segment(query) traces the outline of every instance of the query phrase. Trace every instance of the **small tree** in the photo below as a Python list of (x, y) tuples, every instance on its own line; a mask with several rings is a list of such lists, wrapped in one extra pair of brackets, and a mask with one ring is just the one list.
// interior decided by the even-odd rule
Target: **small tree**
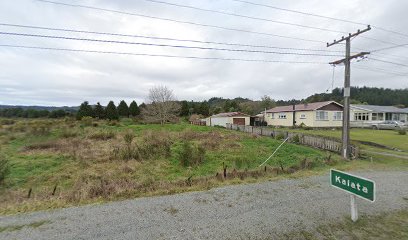
[(119, 104), (117, 109), (118, 111), (119, 116), (124, 117), (129, 117), (129, 108), (125, 101), (123, 99)]
[(169, 89), (165, 86), (157, 86), (149, 90), (148, 101), (149, 104), (143, 109), (143, 115), (146, 120), (152, 122), (160, 122), (162, 125), (167, 122), (175, 119), (179, 115), (180, 109), (180, 104), (176, 102), (176, 99), (174, 95), (172, 90)]
[(110, 101), (107, 106), (106, 109), (106, 118), (110, 120), (117, 120), (119, 119), (119, 115), (116, 107), (113, 101)]
[(94, 117), (93, 110), (91, 106), (89, 105), (88, 101), (86, 101), (81, 104), (76, 116), (77, 120), (79, 120), (83, 118), (84, 117)]
[(95, 117), (96, 117), (100, 119), (104, 119), (105, 117), (105, 111), (103, 106), (98, 102), (95, 106), (94, 109), (94, 113)]
[(135, 101), (134, 102), (133, 100), (129, 106), (129, 114), (134, 117), (140, 115), (140, 109)]

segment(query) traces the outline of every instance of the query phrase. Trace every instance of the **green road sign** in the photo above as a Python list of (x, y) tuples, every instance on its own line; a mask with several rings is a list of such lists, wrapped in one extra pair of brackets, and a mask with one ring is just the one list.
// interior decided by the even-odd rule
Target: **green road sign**
[(338, 188), (367, 200), (374, 202), (375, 200), (375, 182), (361, 177), (356, 176), (337, 170), (331, 169), (331, 185)]

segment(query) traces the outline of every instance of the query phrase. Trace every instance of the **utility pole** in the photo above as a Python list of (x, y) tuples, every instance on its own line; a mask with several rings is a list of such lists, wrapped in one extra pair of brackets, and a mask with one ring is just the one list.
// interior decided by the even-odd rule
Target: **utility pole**
[(346, 41), (346, 47), (345, 58), (343, 59), (332, 62), (329, 64), (335, 65), (339, 64), (344, 63), (345, 67), (345, 76), (343, 93), (344, 97), (343, 118), (342, 123), (343, 121), (342, 140), (342, 155), (344, 159), (349, 159), (350, 155), (350, 60), (356, 58), (363, 57), (370, 52), (361, 52), (357, 54), (350, 56), (351, 43), (351, 39), (362, 33), (372, 30), (369, 24), (366, 29), (362, 30), (358, 29), (357, 33), (350, 34), (346, 37), (342, 36), (341, 40), (334, 40), (333, 43), (327, 43), (327, 47), (337, 44), (341, 42)]

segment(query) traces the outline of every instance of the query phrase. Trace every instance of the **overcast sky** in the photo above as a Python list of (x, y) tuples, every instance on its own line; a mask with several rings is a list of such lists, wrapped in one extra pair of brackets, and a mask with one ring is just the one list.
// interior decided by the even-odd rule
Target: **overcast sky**
[[(216, 58), (245, 59), (272, 61), (300, 61), (313, 63), (254, 62), (173, 58), (29, 49), (0, 46), (0, 104), (74, 106), (86, 100), (93, 104), (98, 101), (105, 105), (110, 100), (136, 100), (139, 104), (144, 101), (149, 89), (156, 85), (165, 85), (172, 89), (179, 100), (204, 100), (212, 97), (260, 99), (265, 94), (274, 99), (302, 99), (314, 93), (331, 91), (332, 87), (341, 87), (343, 83), (344, 66), (337, 66), (333, 72), (333, 67), (326, 63), (343, 58), (345, 45), (339, 45), (327, 48), (324, 42), (340, 38), (342, 33), (331, 32), (225, 15), (172, 6), (141, 0), (73, 0), (64, 2), (151, 16), (264, 33), (264, 35), (212, 28), (85, 8), (58, 5), (31, 0), (0, 0), (0, 23), (25, 25), (146, 36), (279, 47), (337, 51), (341, 52), (325, 52), (242, 47), (117, 36), (112, 36), (1, 26), (0, 31), (5, 32), (161, 44), (255, 50), (274, 52), (317, 53), (340, 56), (311, 56), (205, 50), (93, 42), (5, 35), (0, 33), (0, 45), (13, 45), (102, 51)], [(246, 0), (253, 2), (370, 24), (405, 34), (404, 36), (384, 31), (376, 27), (352, 40), (352, 52), (367, 51), (408, 43), (407, 16), (408, 0), (364, 0), (326, 1), (320, 0), (286, 1)], [(368, 59), (352, 63), (352, 85), (394, 88), (408, 88), (408, 46), (372, 53)], [(292, 23), (344, 32), (353, 32), (366, 26), (292, 13), (230, 0), (161, 0), (168, 2)], [(274, 34), (317, 41), (305, 41), (271, 36), (267, 34)], [(378, 61), (374, 59), (403, 64), (397, 65)]]

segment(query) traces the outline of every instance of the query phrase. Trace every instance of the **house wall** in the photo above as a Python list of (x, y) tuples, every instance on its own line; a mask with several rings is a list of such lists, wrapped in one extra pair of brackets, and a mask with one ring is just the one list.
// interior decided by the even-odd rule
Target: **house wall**
[(227, 122), (228, 123), (233, 124), (233, 118), (244, 118), (245, 120), (245, 125), (250, 125), (250, 117), (242, 116), (235, 116), (233, 117), (210, 117), (206, 119), (206, 125), (209, 126), (219, 126), (226, 127)]
[[(334, 113), (342, 111), (328, 111), (328, 120), (316, 120), (316, 111), (297, 111), (295, 117), (296, 125), (301, 125), (302, 123), (307, 126), (312, 127), (342, 127), (342, 120), (334, 120)], [(293, 112), (286, 112), (286, 119), (279, 119), (279, 113), (274, 113), (274, 119), (271, 118), (271, 113), (268, 113), (266, 119), (268, 125), (277, 126), (293, 126)]]

